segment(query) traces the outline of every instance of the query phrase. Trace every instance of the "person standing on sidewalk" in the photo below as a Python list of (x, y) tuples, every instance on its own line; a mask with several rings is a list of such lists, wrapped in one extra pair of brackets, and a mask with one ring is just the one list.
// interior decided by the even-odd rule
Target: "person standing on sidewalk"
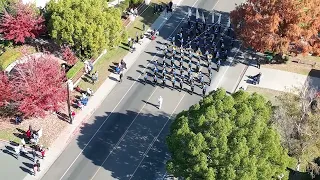
[(96, 81), (98, 81), (98, 71), (95, 71), (92, 76), (91, 78), (92, 80), (92, 84), (95, 84)]
[(72, 110), (71, 114), (71, 118), (73, 122), (76, 114), (74, 110)]
[(161, 95), (158, 99), (158, 109), (161, 109), (163, 101), (163, 99)]
[(123, 72), (121, 70), (119, 77), (119, 81), (121, 84), (123, 76)]
[(16, 145), (14, 149), (15, 151), (16, 158), (18, 161), (20, 154), (20, 152), (21, 148), (19, 144), (17, 146)]

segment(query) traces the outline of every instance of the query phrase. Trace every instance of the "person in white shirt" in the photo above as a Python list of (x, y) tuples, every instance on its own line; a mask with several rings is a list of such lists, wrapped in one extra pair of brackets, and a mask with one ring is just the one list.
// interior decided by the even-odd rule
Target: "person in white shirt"
[(158, 109), (161, 109), (163, 101), (163, 99), (161, 95), (158, 99), (158, 105), (159, 103)]

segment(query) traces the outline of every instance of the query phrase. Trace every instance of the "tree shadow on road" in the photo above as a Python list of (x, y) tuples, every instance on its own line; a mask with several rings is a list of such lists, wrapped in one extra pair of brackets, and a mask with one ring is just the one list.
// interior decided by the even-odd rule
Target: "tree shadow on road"
[[(81, 135), (77, 139), (79, 147), (84, 150), (83, 155), (87, 158), (92, 161), (92, 163), (103, 168), (99, 171), (108, 171), (112, 172), (112, 177), (119, 179), (129, 179), (134, 172), (135, 172), (133, 179), (155, 179), (158, 174), (163, 176), (165, 172), (165, 167), (164, 162), (169, 156), (165, 142), (165, 138), (169, 131), (169, 126), (172, 121), (168, 119), (169, 115), (161, 112), (156, 115), (149, 113), (139, 113), (129, 110), (124, 113), (114, 113), (106, 112), (106, 116), (95, 116), (93, 124), (85, 124), (80, 131)], [(95, 132), (102, 125), (103, 125), (96, 134), (95, 138), (91, 142), (90, 140)]]

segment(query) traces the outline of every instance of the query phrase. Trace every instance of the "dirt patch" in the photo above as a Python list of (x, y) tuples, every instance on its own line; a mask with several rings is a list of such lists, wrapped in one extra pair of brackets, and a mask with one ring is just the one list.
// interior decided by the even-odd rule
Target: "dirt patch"
[(6, 140), (9, 141), (13, 141), (19, 143), (21, 142), (21, 138), (25, 136), (25, 132), (28, 128), (30, 124), (34, 130), (39, 130), (41, 127), (43, 130), (43, 134), (40, 140), (39, 144), (49, 147), (52, 142), (58, 137), (63, 130), (69, 123), (66, 120), (68, 119), (63, 119), (63, 114), (67, 114), (66, 110), (60, 111), (60, 115), (56, 114), (57, 113), (47, 115), (45, 118), (32, 118), (23, 120), (21, 124), (17, 125), (14, 123), (14, 119), (12, 118), (2, 118), (0, 121), (0, 139)]
[(315, 77), (320, 77), (320, 59), (319, 57), (307, 56), (298, 56), (296, 57), (290, 57), (288, 61), (286, 63), (282, 64), (267, 64), (261, 65), (261, 67), (275, 69), (291, 72), (300, 74), (307, 75)]

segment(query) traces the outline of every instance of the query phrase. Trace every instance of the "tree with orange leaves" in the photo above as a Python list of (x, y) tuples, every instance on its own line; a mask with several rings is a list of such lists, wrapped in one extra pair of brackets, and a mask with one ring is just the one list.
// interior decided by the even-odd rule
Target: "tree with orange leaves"
[(297, 54), (303, 54), (310, 53), (319, 56), (320, 54), (320, 38), (318, 34), (320, 30), (320, 0), (246, 0), (248, 1), (238, 6), (237, 6), (235, 10), (230, 13), (231, 21), (236, 34), (243, 42), (246, 47), (250, 47), (260, 52), (270, 51), (281, 55), (290, 53)]

